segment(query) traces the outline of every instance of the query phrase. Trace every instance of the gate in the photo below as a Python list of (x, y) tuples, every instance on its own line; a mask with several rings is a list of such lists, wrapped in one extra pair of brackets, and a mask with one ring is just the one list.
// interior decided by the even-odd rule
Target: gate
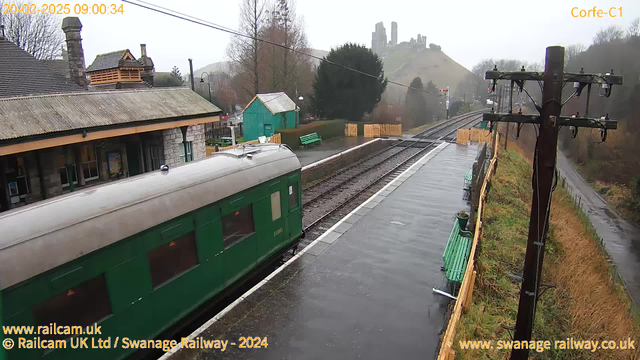
[(380, 137), (380, 125), (378, 124), (366, 124), (368, 125), (364, 125), (364, 136), (365, 138), (369, 138)]
[(358, 137), (357, 124), (352, 124), (348, 123), (346, 124), (345, 125), (345, 136), (350, 137)]

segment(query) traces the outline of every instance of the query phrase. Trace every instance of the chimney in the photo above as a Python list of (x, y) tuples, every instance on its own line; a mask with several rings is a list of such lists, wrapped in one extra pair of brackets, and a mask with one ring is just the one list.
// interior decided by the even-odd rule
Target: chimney
[(146, 82), (153, 87), (154, 83), (154, 72), (155, 74), (154, 64), (151, 58), (147, 56), (146, 44), (140, 44), (141, 54), (140, 58), (138, 60), (142, 63), (143, 67), (143, 71), (141, 72), (141, 76), (142, 80)]
[(62, 29), (66, 37), (67, 48), (71, 79), (80, 86), (86, 89), (87, 87), (87, 80), (86, 76), (84, 54), (82, 46), (82, 41), (80, 33), (82, 28), (82, 25), (78, 17), (67, 17), (63, 19), (62, 25)]

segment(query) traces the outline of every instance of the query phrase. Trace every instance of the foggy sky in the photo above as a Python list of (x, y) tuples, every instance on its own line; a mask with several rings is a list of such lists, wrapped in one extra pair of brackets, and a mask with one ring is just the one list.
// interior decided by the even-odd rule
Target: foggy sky
[[(303, 16), (310, 45), (315, 49), (329, 50), (346, 42), (356, 42), (370, 47), (375, 22), (384, 21), (389, 41), (391, 37), (391, 21), (398, 21), (398, 42), (406, 41), (420, 33), (427, 36), (427, 43), (435, 43), (442, 46), (442, 50), (457, 62), (469, 69), (485, 58), (515, 58), (531, 62), (543, 62), (545, 46), (578, 43), (590, 46), (592, 38), (599, 29), (616, 24), (626, 29), (633, 19), (640, 16), (640, 0), (579, 1), (575, 0), (537, 1), (506, 0), (494, 1), (427, 1), (297, 0), (297, 13)], [(153, 59), (157, 71), (169, 71), (176, 64), (184, 75), (188, 73), (187, 58), (193, 58), (195, 70), (209, 63), (226, 60), (225, 49), (231, 35), (176, 19), (128, 4), (124, 4), (124, 15), (79, 15), (83, 26), (82, 34), (86, 65), (90, 64), (97, 54), (128, 48), (137, 58), (140, 54), (139, 43), (146, 43), (148, 54)], [(234, 29), (238, 28), (239, 0), (206, 1), (200, 0), (149, 0), (156, 4), (210, 21)], [(590, 9), (595, 5), (606, 12), (611, 7), (623, 7), (622, 18), (575, 18), (571, 16), (571, 8)], [(119, 2), (106, 0), (101, 2), (69, 0), (63, 3), (103, 3), (110, 4)], [(60, 3), (56, 0), (45, 3)]]

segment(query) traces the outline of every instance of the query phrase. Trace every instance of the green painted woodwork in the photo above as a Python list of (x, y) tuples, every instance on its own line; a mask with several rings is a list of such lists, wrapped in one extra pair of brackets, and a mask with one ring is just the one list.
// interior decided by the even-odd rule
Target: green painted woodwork
[(310, 134), (300, 136), (300, 141), (302, 145), (306, 145), (315, 143), (316, 142), (322, 142), (322, 138), (316, 133), (315, 132)]
[(290, 111), (276, 114), (272, 114), (270, 110), (257, 98), (243, 111), (243, 123), (244, 141), (256, 140), (260, 136), (269, 136), (281, 129), (295, 129), (297, 124), (295, 111)]
[[(101, 320), (102, 332), (99, 338), (114, 337), (137, 339), (152, 339), (249, 272), (258, 264), (300, 237), (302, 233), (300, 171), (270, 181), (147, 230), (6, 289), (0, 292), (0, 325), (36, 325), (32, 311), (35, 306), (76, 286), (100, 274), (105, 274), (112, 314)], [(147, 252), (191, 232), (195, 231), (198, 264), (153, 289)], [(63, 359), (122, 359), (132, 352), (119, 346), (116, 350), (98, 350), (58, 349), (46, 353), (42, 350), (22, 350), (0, 351), (0, 360)], [(222, 217), (249, 204), (253, 206), (254, 233), (225, 250), (222, 241)], [(271, 211), (271, 194), (280, 191), (281, 217), (273, 222)], [(297, 205), (291, 208), (289, 198), (289, 185), (297, 185)]]
[(461, 283), (463, 278), (471, 246), (472, 238), (471, 232), (460, 230), (459, 221), (455, 220), (454, 225), (451, 232), (443, 255), (445, 276), (450, 282), (454, 282)]

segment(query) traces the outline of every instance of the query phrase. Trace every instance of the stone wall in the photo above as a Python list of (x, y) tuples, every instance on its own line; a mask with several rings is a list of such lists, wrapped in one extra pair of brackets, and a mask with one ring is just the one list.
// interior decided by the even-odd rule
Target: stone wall
[[(165, 164), (171, 167), (184, 163), (184, 157), (181, 157), (184, 153), (182, 132), (180, 128), (163, 130), (164, 143), (163, 141)], [(205, 150), (205, 135), (204, 124), (200, 124), (198, 125), (193, 125), (188, 127), (187, 134), (187, 141), (192, 142), (192, 149), (193, 161), (204, 159), (206, 157)]]
[(340, 169), (349, 165), (375, 152), (390, 146), (394, 142), (380, 139), (378, 140), (369, 142), (360, 147), (351, 150), (316, 166), (311, 166), (312, 164), (303, 168), (301, 176), (301, 182), (303, 189), (308, 185), (318, 180), (320, 180), (334, 173)]

